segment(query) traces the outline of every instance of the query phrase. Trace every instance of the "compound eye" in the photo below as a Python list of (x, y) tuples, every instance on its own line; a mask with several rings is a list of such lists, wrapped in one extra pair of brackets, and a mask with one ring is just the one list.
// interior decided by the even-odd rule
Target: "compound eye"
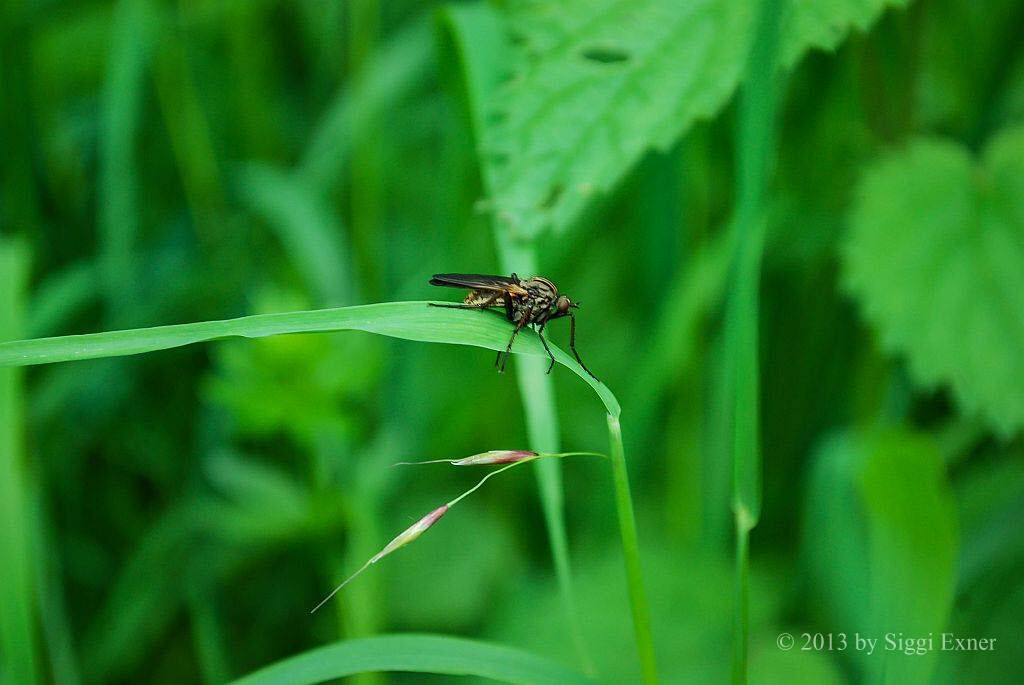
[(569, 299), (563, 296), (559, 297), (556, 303), (556, 307), (559, 313), (567, 313), (571, 305), (571, 303)]

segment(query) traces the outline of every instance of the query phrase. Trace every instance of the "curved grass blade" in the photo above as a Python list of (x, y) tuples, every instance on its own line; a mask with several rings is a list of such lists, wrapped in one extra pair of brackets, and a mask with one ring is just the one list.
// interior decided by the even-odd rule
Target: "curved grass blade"
[[(234, 337), (255, 338), (281, 334), (356, 330), (416, 341), (468, 345), (494, 350), (504, 350), (513, 326), (495, 313), (430, 307), (423, 301), (382, 303), (330, 309), (255, 315), (231, 319), (0, 343), (0, 366), (19, 366), (139, 354), (202, 342)], [(549, 343), (556, 360), (579, 376), (593, 388), (613, 416), (621, 414), (618, 400), (604, 384), (594, 379), (569, 355), (553, 344)], [(513, 352), (533, 356), (547, 356), (535, 332), (523, 330), (516, 341)]]
[(235, 681), (232, 685), (300, 685), (316, 683), (364, 672), (383, 671), (421, 672), (451, 675), (473, 675), (521, 685), (569, 685), (595, 682), (579, 673), (533, 654), (516, 649), (467, 639), (441, 636), (408, 634), (404, 635), (387, 635), (346, 641), (309, 651), (271, 665)]

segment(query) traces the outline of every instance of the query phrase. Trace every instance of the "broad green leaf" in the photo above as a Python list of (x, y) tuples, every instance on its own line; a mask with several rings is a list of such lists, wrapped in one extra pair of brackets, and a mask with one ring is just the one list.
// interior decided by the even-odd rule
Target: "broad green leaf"
[[(427, 306), (428, 302), (393, 302), (320, 310), (255, 315), (231, 319), (0, 343), (0, 366), (27, 365), (137, 354), (213, 340), (235, 337), (256, 338), (279, 334), (357, 330), (415, 341), (470, 345), (496, 350), (505, 350), (512, 328), (511, 324), (493, 313)], [(618, 417), (620, 410), (617, 400), (604, 384), (590, 376), (577, 362), (555, 345), (548, 342), (556, 360), (584, 379), (595, 391), (604, 403), (609, 414)], [(535, 332), (523, 330), (516, 339), (513, 351), (519, 354), (547, 356)]]
[(963, 541), (958, 582), (962, 590), (977, 584), (983, 584), (988, 576), (998, 569), (1010, 569), (1020, 560), (1024, 559), (1024, 532), (1020, 525), (1024, 512), (1024, 462), (1020, 453), (1012, 454), (1002, 459), (988, 454), (971, 464), (967, 472), (959, 475), (956, 490)]
[[(515, 0), (507, 11), (516, 57), (511, 76), (490, 102), (483, 144), (484, 165), (496, 218), (518, 236), (531, 236), (548, 227), (562, 229), (576, 220), (591, 198), (614, 187), (649, 148), (667, 149), (698, 119), (711, 117), (725, 105), (738, 85), (750, 47), (756, 3), (739, 0), (581, 0), (557, 3)], [(852, 26), (865, 28), (889, 5), (904, 5), (906, 0), (805, 0), (793, 3), (779, 44), (782, 66), (791, 67), (808, 48), (833, 48)]]
[(460, 638), (430, 635), (385, 635), (347, 641), (313, 650), (271, 665), (236, 681), (233, 685), (300, 685), (318, 683), (359, 673), (381, 671), (423, 672), (450, 675), (474, 675), (504, 682), (526, 685), (589, 683), (594, 682), (581, 674), (544, 658), (517, 649)]
[(997, 136), (978, 163), (960, 145), (935, 139), (919, 139), (882, 159), (865, 173), (851, 217), (851, 231), (845, 247), (845, 279), (888, 352), (906, 356), (915, 380), (926, 387), (950, 386), (963, 412), (983, 418), (997, 432), (1007, 437), (1024, 426), (1024, 259), (1024, 127)]
[(856, 484), (856, 476), (863, 468), (864, 455), (854, 434), (845, 433), (827, 438), (815, 452), (809, 476), (802, 537), (802, 556), (816, 621), (825, 630), (865, 631), (867, 627), (868, 589), (867, 529), (863, 514), (863, 505)]
[(826, 442), (816, 456), (805, 523), (804, 554), (812, 593), (819, 608), (818, 624), (823, 632), (857, 633), (879, 640), (873, 655), (862, 650), (854, 655), (872, 682), (926, 682), (934, 668), (937, 652), (911, 656), (884, 647), (886, 633), (916, 638), (940, 634), (946, 627), (953, 601), (958, 545), (957, 522), (953, 498), (946, 480), (945, 466), (936, 445), (925, 437), (897, 429), (866, 432), (848, 432)]
[[(922, 437), (894, 431), (872, 435), (864, 446), (867, 451), (866, 460), (858, 480), (864, 504), (868, 531), (868, 559), (871, 615), (870, 632), (880, 637), (889, 631), (915, 638), (941, 633), (946, 624), (953, 599), (958, 541), (954, 501), (946, 480), (944, 464), (935, 444)], [(927, 682), (938, 652), (908, 658), (906, 654), (888, 652), (869, 662), (869, 671), (878, 676), (872, 680), (896, 683)]]

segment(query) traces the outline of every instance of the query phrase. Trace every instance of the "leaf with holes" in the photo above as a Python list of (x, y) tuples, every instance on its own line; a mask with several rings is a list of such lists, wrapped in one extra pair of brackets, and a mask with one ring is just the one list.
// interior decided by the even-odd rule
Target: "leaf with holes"
[(851, 217), (851, 231), (844, 249), (846, 284), (860, 301), (866, 317), (876, 329), (886, 351), (906, 356), (915, 380), (928, 387), (949, 385), (964, 412), (982, 416), (995, 431), (1007, 437), (1024, 425), (1024, 174), (1024, 127), (1005, 132), (991, 143), (978, 164), (962, 146), (941, 140), (920, 139), (881, 160), (865, 173)]
[[(726, 103), (738, 85), (751, 38), (754, 4), (743, 0), (578, 0), (554, 3), (537, 0), (512, 1), (507, 13), (515, 64), (510, 78), (494, 95), (487, 107), (482, 144), (484, 173), (498, 221), (519, 236), (531, 236), (548, 227), (564, 228), (576, 219), (594, 194), (611, 189), (650, 148), (666, 149), (699, 118), (713, 116)], [(906, 0), (796, 0), (791, 4), (780, 47), (783, 66), (792, 66), (810, 47), (833, 48), (852, 26), (865, 29), (887, 5), (904, 5)]]

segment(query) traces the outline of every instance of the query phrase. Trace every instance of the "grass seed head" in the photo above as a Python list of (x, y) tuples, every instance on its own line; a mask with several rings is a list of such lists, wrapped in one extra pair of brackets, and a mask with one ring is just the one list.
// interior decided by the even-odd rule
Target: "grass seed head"
[(436, 508), (421, 518), (386, 545), (382, 550), (372, 557), (358, 570), (340, 584), (318, 604), (314, 607), (310, 613), (315, 612), (321, 607), (346, 585), (358, 576), (370, 566), (389, 554), (415, 540), (446, 513), (450, 507), (450, 503)]
[(445, 514), (449, 508), (449, 504), (444, 504), (428, 513), (404, 531), (397, 536), (390, 542), (367, 563), (375, 563), (385, 556), (415, 540)]
[(526, 459), (538, 456), (537, 452), (522, 450), (493, 450), (461, 459), (452, 461), (451, 463), (458, 466), (514, 463)]

